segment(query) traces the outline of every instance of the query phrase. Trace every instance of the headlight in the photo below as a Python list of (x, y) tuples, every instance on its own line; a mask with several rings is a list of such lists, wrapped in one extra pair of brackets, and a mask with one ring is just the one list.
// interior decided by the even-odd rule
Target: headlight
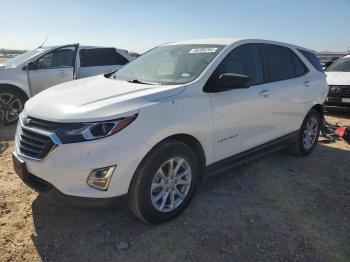
[(132, 116), (115, 120), (102, 122), (90, 123), (69, 124), (58, 129), (56, 132), (63, 144), (64, 143), (69, 143), (80, 142), (98, 139), (106, 137), (114, 134), (118, 132), (127, 126), (136, 119), (137, 115), (132, 115)]

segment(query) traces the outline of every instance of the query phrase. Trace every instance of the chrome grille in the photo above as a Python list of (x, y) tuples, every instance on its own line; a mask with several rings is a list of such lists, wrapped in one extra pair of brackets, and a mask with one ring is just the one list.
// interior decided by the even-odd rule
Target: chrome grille
[(350, 86), (348, 85), (330, 85), (329, 87), (329, 91), (328, 96), (331, 97), (339, 97), (350, 98)]
[(19, 120), (19, 124), (17, 128), (16, 139), (16, 149), (19, 154), (25, 157), (30, 158), (34, 160), (42, 160), (54, 149), (56, 145), (60, 144), (61, 142), (57, 136), (54, 131), (59, 128), (60, 124), (30, 117), (21, 115)]
[(28, 157), (37, 159), (39, 160), (45, 158), (46, 155), (53, 149), (54, 145), (54, 144), (50, 138), (44, 135), (36, 133), (36, 132), (31, 130), (20, 127), (18, 128), (20, 128), (17, 139), (18, 139), (18, 146), (21, 154)]
[(60, 124), (58, 123), (53, 122), (44, 120), (36, 119), (38, 118), (27, 117), (28, 121), (29, 120), (25, 125), (25, 126), (39, 129), (49, 131), (53, 131), (57, 130), (60, 126)]

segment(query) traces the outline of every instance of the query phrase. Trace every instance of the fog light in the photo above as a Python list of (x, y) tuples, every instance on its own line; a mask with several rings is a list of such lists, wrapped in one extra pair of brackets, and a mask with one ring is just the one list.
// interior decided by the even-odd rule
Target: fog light
[(113, 173), (116, 167), (117, 166), (110, 166), (112, 167), (107, 167), (94, 170), (90, 173), (87, 183), (92, 187), (103, 190), (107, 190)]

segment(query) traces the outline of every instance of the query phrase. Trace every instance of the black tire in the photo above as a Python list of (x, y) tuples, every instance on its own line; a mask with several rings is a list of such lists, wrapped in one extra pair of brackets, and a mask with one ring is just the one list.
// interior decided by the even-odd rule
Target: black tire
[[(312, 153), (312, 152), (317, 144), (318, 139), (319, 137), (321, 125), (321, 117), (318, 111), (311, 109), (305, 118), (298, 132), (297, 138), (294, 144), (288, 148), (288, 150), (292, 155), (300, 157), (306, 156)], [(311, 119), (315, 120), (317, 124), (317, 131), (316, 136), (313, 142), (309, 147), (305, 146), (304, 141), (304, 134), (307, 128), (308, 123), (312, 120)]]
[[(166, 222), (178, 216), (187, 206), (191, 200), (197, 184), (199, 172), (199, 163), (196, 155), (192, 149), (187, 144), (174, 140), (169, 139), (162, 142), (149, 152), (137, 169), (130, 185), (128, 194), (130, 210), (139, 218), (146, 222), (154, 224), (158, 224)], [(164, 163), (168, 160), (175, 157), (180, 157), (186, 160), (191, 169), (191, 177), (192, 177), (188, 192), (186, 196), (178, 207), (171, 211), (167, 212), (161, 212), (156, 209), (152, 203), (151, 196), (151, 186), (156, 173), (162, 165)]]
[(3, 107), (0, 102), (0, 122), (1, 123), (5, 125), (10, 125), (16, 123), (17, 123), (19, 113), (23, 110), (25, 102), (27, 101), (27, 97), (21, 92), (17, 90), (16, 91), (16, 87), (8, 86), (0, 86), (0, 96), (2, 96), (6, 97), (6, 94), (10, 94), (14, 96), (14, 97), (18, 99), (15, 105), (17, 108), (21, 108), (22, 109), (18, 109), (18, 115), (14, 118), (13, 119), (11, 118), (9, 122), (8, 119), (5, 119), (5, 112), (3, 111), (1, 111), (1, 109), (8, 109), (7, 107), (1, 108)]

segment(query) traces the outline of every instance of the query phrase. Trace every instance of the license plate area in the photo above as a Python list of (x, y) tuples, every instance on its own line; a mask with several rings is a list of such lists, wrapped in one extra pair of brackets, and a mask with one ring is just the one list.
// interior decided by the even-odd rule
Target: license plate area
[(19, 177), (23, 179), (23, 177), (26, 175), (27, 171), (28, 173), (26, 164), (23, 160), (19, 159), (15, 153), (12, 153), (13, 166), (14, 170), (17, 174)]

